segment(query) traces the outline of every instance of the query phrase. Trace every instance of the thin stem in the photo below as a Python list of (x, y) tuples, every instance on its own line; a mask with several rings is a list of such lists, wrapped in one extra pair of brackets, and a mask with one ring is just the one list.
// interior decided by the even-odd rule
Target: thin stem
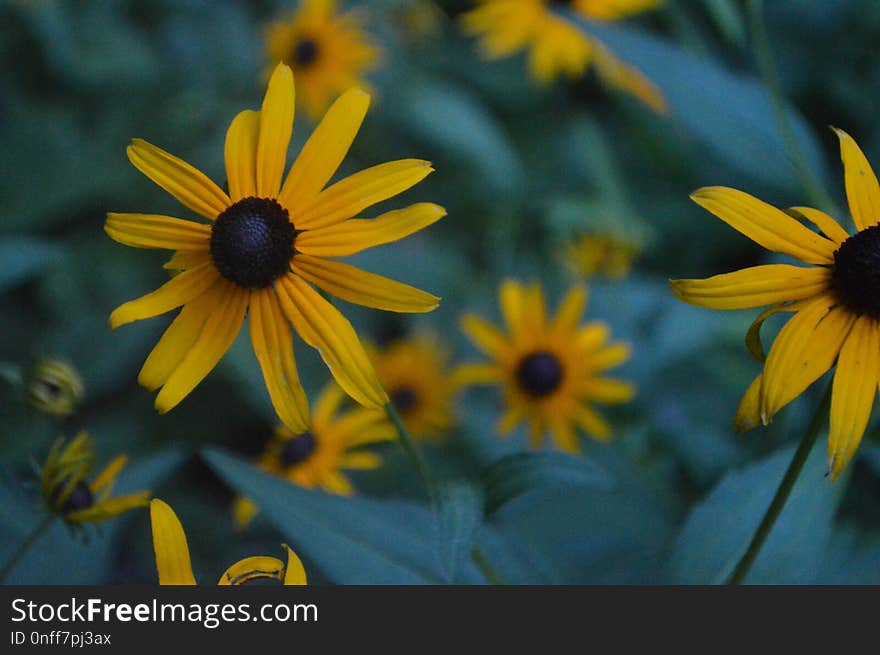
[(490, 585), (505, 585), (506, 583), (497, 573), (492, 566), (490, 562), (483, 552), (479, 547), (474, 547), (471, 552), (471, 556), (472, 560), (479, 569)]
[(393, 403), (389, 402), (385, 406), (386, 414), (398, 433), (399, 442), (404, 452), (411, 461), (424, 485), (432, 505), (436, 508), (439, 500), (436, 483), (433, 478), (428, 465), (413, 439), (406, 428)]
[(45, 532), (52, 524), (57, 517), (53, 514), (47, 514), (39, 524), (34, 529), (10, 559), (6, 563), (0, 571), (0, 583), (3, 583), (24, 556), (33, 545)]
[(755, 533), (747, 550), (740, 560), (727, 582), (730, 585), (739, 585), (744, 581), (785, 505), (787, 500), (812, 449), (827, 415), (831, 400), (832, 383), (829, 382), (823, 397), (814, 411), (807, 428), (770, 505)]
[(833, 212), (835, 205), (812, 170), (795, 135), (790, 122), (768, 38), (763, 15), (764, 11), (763, 0), (749, 0), (748, 7), (750, 28), (756, 58), (759, 70), (770, 99), (776, 122), (782, 136), (788, 154), (794, 165), (801, 184), (813, 204), (818, 208)]

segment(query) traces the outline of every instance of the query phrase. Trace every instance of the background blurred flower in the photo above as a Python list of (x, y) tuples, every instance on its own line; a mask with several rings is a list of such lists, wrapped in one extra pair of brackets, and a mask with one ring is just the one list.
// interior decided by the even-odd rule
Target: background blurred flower
[(332, 100), (343, 92), (355, 86), (368, 88), (362, 75), (377, 66), (381, 54), (367, 32), (363, 30), (361, 16), (354, 12), (338, 13), (336, 0), (303, 0), (297, 10), (288, 18), (272, 23), (266, 32), (266, 52), (271, 63), (282, 61), (293, 69), (298, 84), (299, 100), (312, 118), (318, 118)]
[[(178, 517), (170, 506), (161, 500), (153, 499), (150, 504), (150, 509), (153, 545), (160, 585), (195, 585), (196, 581), (193, 573), (186, 536)], [(220, 577), (218, 585), (241, 585), (256, 579), (275, 579), (286, 585), (307, 585), (306, 573), (296, 553), (286, 545), (282, 545), (287, 554), (287, 565), (274, 557), (258, 556), (245, 558), (230, 566)]]
[(584, 234), (574, 240), (566, 249), (566, 257), (569, 265), (576, 275), (588, 278), (598, 274), (614, 279), (620, 279), (627, 276), (635, 259), (641, 251), (641, 245), (613, 235)]
[(26, 379), (28, 399), (31, 405), (41, 412), (58, 416), (67, 416), (73, 413), (83, 399), (84, 387), (81, 377), (75, 368), (62, 360), (51, 358), (46, 358), (38, 361), (29, 372)]
[(592, 437), (603, 440), (611, 437), (611, 428), (593, 407), (593, 403), (625, 403), (632, 399), (635, 390), (630, 383), (599, 376), (606, 371), (625, 362), (630, 357), (630, 347), (622, 343), (608, 343), (609, 329), (603, 322), (593, 322), (579, 326), (586, 303), (586, 288), (574, 287), (563, 301), (556, 316), (550, 319), (546, 314), (542, 289), (539, 284), (523, 285), (508, 279), (501, 285), (499, 299), (507, 330), (507, 334), (477, 316), (468, 314), (462, 318), (462, 327), (476, 346), (492, 359), (491, 364), (462, 364), (455, 376), (459, 384), (498, 384), (502, 386), (508, 408), (497, 428), (502, 435), (508, 435), (523, 419), (529, 423), (529, 439), (533, 447), (539, 446), (545, 431), (549, 430), (559, 447), (570, 452), (581, 451), (575, 428), (580, 428)]

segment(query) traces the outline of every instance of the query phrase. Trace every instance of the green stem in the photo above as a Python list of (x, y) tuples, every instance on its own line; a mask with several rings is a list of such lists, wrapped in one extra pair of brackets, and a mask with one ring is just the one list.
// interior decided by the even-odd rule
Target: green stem
[(53, 514), (47, 514), (39, 524), (34, 529), (13, 555), (0, 570), (0, 583), (3, 583), (31, 547), (45, 532), (52, 524), (57, 517)]
[(436, 485), (427, 463), (405, 426), (393, 403), (389, 402), (385, 406), (386, 414), (396, 429), (402, 449), (412, 463), (425, 487), (430, 501), (435, 508), (438, 506), (439, 498)]
[(769, 42), (763, 14), (764, 10), (763, 0), (749, 0), (748, 5), (749, 20), (755, 54), (759, 70), (770, 99), (776, 123), (781, 134), (788, 154), (794, 165), (801, 184), (814, 206), (829, 212), (834, 213), (835, 204), (826, 192), (812, 170), (795, 135), (790, 122)]
[(479, 547), (474, 547), (471, 553), (472, 560), (484, 576), (490, 585), (505, 585), (506, 583), (497, 573), (492, 566), (490, 562), (483, 552)]
[(823, 397), (814, 411), (807, 428), (770, 505), (751, 540), (747, 550), (740, 560), (727, 582), (730, 585), (740, 585), (745, 580), (764, 543), (785, 505), (787, 500), (812, 449), (827, 415), (831, 400), (832, 383), (829, 382)]

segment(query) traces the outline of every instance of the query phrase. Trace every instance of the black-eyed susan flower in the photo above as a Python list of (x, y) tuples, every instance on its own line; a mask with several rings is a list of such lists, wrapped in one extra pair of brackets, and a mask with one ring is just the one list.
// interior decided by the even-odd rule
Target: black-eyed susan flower
[(343, 389), (365, 406), (381, 407), (388, 399), (351, 324), (312, 285), (349, 302), (397, 312), (426, 312), (438, 307), (438, 297), (335, 260), (377, 245), (398, 240), (440, 219), (446, 212), (436, 204), (420, 203), (388, 212), (375, 219), (354, 218), (370, 206), (401, 193), (426, 177), (432, 170), (429, 162), (411, 158), (370, 167), (327, 186), (346, 154), (368, 109), (369, 96), (358, 88), (348, 91), (334, 103), (304, 146), (285, 179), (283, 175), (294, 114), (294, 81), (290, 68), (280, 63), (271, 78), (261, 111), (242, 111), (232, 122), (227, 133), (225, 151), (228, 193), (187, 163), (142, 140), (135, 140), (126, 151), (133, 165), (186, 206), (208, 220), (208, 224), (153, 214), (109, 214), (104, 230), (114, 239), (129, 246), (176, 251), (166, 267), (181, 271), (158, 290), (118, 307), (109, 317), (112, 328), (182, 308), (147, 359), (137, 379), (146, 388), (159, 391), (154, 405), (161, 414), (173, 408), (210, 372), (234, 340), (248, 313), (251, 341), (273, 403), (282, 422), (296, 434), (305, 431), (309, 425), (307, 400), (299, 382), (293, 354), (291, 324), (306, 343), (316, 348)]
[(71, 440), (59, 439), (52, 446), (42, 469), (41, 480), (41, 490), (50, 511), (64, 519), (68, 524), (75, 525), (102, 522), (133, 509), (146, 506), (149, 500), (149, 492), (143, 492), (111, 497), (112, 490), (116, 480), (127, 463), (126, 455), (118, 456), (91, 481), (86, 481), (95, 463), (94, 445), (87, 433), (81, 432)]
[[(176, 514), (169, 505), (158, 499), (153, 499), (150, 504), (150, 509), (153, 544), (160, 585), (197, 585), (193, 572), (186, 535)], [(286, 564), (277, 558), (266, 556), (258, 556), (245, 558), (230, 566), (220, 577), (217, 585), (241, 585), (257, 579), (273, 579), (288, 585), (307, 585), (306, 573), (300, 560), (293, 550), (283, 543), (287, 558)]]
[(26, 379), (28, 401), (33, 407), (42, 412), (57, 416), (68, 416), (74, 412), (83, 398), (84, 392), (84, 386), (81, 378), (76, 369), (66, 362), (53, 358), (45, 358), (37, 362), (28, 373)]
[[(345, 395), (337, 385), (331, 383), (321, 393), (314, 404), (311, 429), (300, 433), (293, 433), (285, 426), (279, 426), (256, 464), (260, 469), (286, 479), (296, 485), (310, 489), (317, 488), (332, 494), (351, 495), (354, 491), (353, 485), (343, 470), (371, 470), (381, 465), (381, 457), (376, 453), (367, 451), (362, 447), (396, 438), (393, 426), (386, 419), (384, 412), (358, 407), (341, 411)], [(234, 520), (238, 527), (246, 527), (259, 509), (247, 498), (237, 498), (233, 505)]]
[(605, 372), (627, 361), (632, 351), (627, 344), (609, 341), (609, 327), (601, 322), (580, 323), (587, 299), (586, 288), (574, 286), (563, 301), (555, 317), (547, 317), (542, 289), (538, 284), (523, 285), (507, 279), (500, 287), (500, 303), (507, 329), (506, 333), (475, 315), (465, 315), (462, 320), (462, 328), (478, 348), (491, 358), (491, 363), (462, 364), (455, 376), (459, 384), (501, 384), (508, 407), (497, 428), (502, 435), (508, 435), (523, 419), (529, 423), (530, 444), (537, 448), (548, 428), (559, 448), (572, 452), (580, 451), (577, 427), (593, 438), (604, 440), (611, 436), (610, 426), (594, 407), (594, 403), (625, 403), (632, 399), (635, 390), (631, 383), (603, 376)]
[(356, 12), (338, 13), (336, 0), (303, 0), (299, 8), (289, 17), (270, 24), (266, 34), (266, 49), (270, 62), (282, 61), (293, 69), (298, 84), (299, 102), (313, 118), (317, 118), (338, 95), (354, 86), (367, 88), (362, 76), (378, 64), (380, 53), (370, 36), (363, 28), (363, 21)]
[(621, 279), (628, 275), (634, 261), (641, 251), (641, 247), (638, 243), (612, 235), (600, 234), (583, 234), (576, 239), (566, 247), (566, 259), (571, 269), (576, 275), (588, 278), (597, 275), (603, 275), (612, 279)]
[(434, 335), (423, 334), (407, 339), (396, 340), (381, 348), (373, 348), (371, 353), (379, 378), (406, 427), (414, 436), (422, 438), (434, 438), (443, 434), (453, 423), (451, 404), (453, 392), (453, 383), (448, 368), (449, 354)]
[[(777, 335), (764, 362), (763, 371), (748, 388), (735, 416), (735, 425), (740, 432), (772, 421), (775, 414), (834, 366), (828, 447), (830, 476), (835, 479), (852, 459), (867, 426), (880, 378), (880, 255), (880, 187), (871, 166), (854, 140), (845, 132), (838, 130), (848, 203), (857, 232), (851, 236), (834, 218), (814, 208), (796, 207), (784, 212), (743, 192), (725, 187), (701, 188), (691, 196), (694, 201), (755, 242), (773, 252), (785, 254), (811, 266), (805, 267), (786, 264), (761, 265), (701, 280), (672, 280), (672, 292), (684, 302), (713, 309), (741, 309), (771, 306), (757, 318), (746, 339), (751, 351), (764, 361), (758, 333), (765, 319), (776, 312), (794, 313)], [(807, 228), (798, 218), (817, 226), (819, 233)]]
[(564, 3), (551, 0), (478, 0), (478, 7), (464, 15), (463, 24), (466, 31), (480, 37), (480, 51), (488, 59), (504, 58), (522, 50), (528, 50), (529, 67), (533, 76), (541, 82), (547, 82), (563, 75), (573, 78), (581, 77), (591, 64), (595, 64), (598, 75), (610, 85), (629, 93), (659, 113), (666, 113), (666, 103), (664, 97), (654, 84), (638, 71), (619, 60), (602, 44), (554, 12), (554, 5), (566, 5), (585, 18), (600, 21), (618, 20), (650, 9), (659, 4), (659, 0), (573, 0)]

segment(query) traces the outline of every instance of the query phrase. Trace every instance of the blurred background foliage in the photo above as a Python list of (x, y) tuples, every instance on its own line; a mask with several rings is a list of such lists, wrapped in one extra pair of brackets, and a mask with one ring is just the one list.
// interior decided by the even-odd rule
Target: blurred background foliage
[[(418, 480), (394, 443), (383, 448), (383, 468), (354, 476), (359, 496), (350, 500), (306, 491), (255, 472), (249, 463), (270, 436), (275, 418), (245, 331), (215, 371), (174, 412), (160, 418), (135, 374), (168, 320), (156, 318), (110, 333), (106, 318), (113, 308), (161, 283), (163, 253), (128, 250), (103, 235), (106, 211), (183, 211), (126, 162), (125, 147), (132, 137), (146, 137), (222, 181), (224, 131), (237, 110), (258, 105), (265, 81), (264, 29), (293, 3), (270, 0), (95, 0), (84, 2), (1, 0), (0, 10), (0, 318), (0, 454), (0, 560), (6, 560), (42, 512), (32, 470), (56, 436), (87, 428), (105, 461), (125, 451), (133, 462), (121, 479), (122, 491), (148, 486), (176, 509), (188, 534), (197, 580), (213, 583), (226, 566), (249, 554), (278, 554), (282, 539), (299, 551), (312, 581), (341, 583), (486, 581), (470, 555), (476, 543), (500, 579), (512, 583), (718, 583), (729, 573), (769, 501), (809, 412), (810, 397), (799, 399), (768, 428), (735, 436), (731, 414), (758, 368), (743, 346), (743, 335), (755, 312), (712, 312), (681, 305), (666, 290), (669, 277), (699, 277), (764, 262), (763, 250), (689, 202), (688, 193), (702, 185), (736, 186), (779, 206), (807, 204), (756, 69), (744, 3), (735, 0), (669, 1), (659, 10), (613, 26), (583, 24), (624, 60), (644, 71), (668, 98), (670, 116), (659, 116), (594, 78), (540, 85), (528, 78), (523, 56), (485, 63), (457, 23), (469, 1), (383, 0), (359, 5), (384, 53), (383, 66), (370, 76), (376, 99), (343, 171), (402, 157), (430, 158), (438, 171), (406, 196), (447, 206), (449, 217), (416, 236), (357, 257), (357, 264), (432, 291), (444, 300), (433, 314), (410, 317), (344, 306), (359, 334), (379, 344), (423, 328), (441, 335), (458, 360), (473, 353), (456, 324), (465, 309), (496, 319), (496, 289), (503, 276), (542, 281), (554, 306), (572, 283), (584, 280), (566, 262), (566, 249), (583, 233), (607, 234), (638, 243), (642, 253), (624, 279), (590, 278), (588, 318), (605, 320), (635, 351), (620, 375), (638, 384), (638, 398), (612, 412), (616, 438), (609, 444), (586, 442), (581, 458), (548, 451), (526, 456), (523, 434), (502, 442), (494, 432), (501, 402), (495, 390), (468, 392), (457, 400), (458, 425), (444, 442), (425, 446), (430, 463), (446, 481), (439, 518), (431, 515)], [(826, 125), (843, 127), (858, 140), (870, 160), (880, 166), (880, 4), (872, 0), (771, 0), (765, 18), (796, 136), (810, 168), (840, 207), (845, 206), (837, 147)], [(880, 440), (871, 428), (848, 475), (832, 485), (824, 476), (824, 446), (821, 442), (750, 577), (755, 582), (880, 583)], [(147, 513), (142, 509), (74, 538), (57, 524), (9, 577), (16, 583), (127, 583), (156, 581)], [(26, 403), (20, 376), (45, 355), (59, 357), (79, 369), (86, 390), (81, 410), (67, 420), (42, 414)], [(264, 510), (249, 531), (235, 533), (229, 507), (236, 491), (257, 500)], [(296, 348), (302, 379), (312, 398), (329, 376), (312, 351)], [(294, 127), (294, 152), (312, 129), (302, 111)]]

